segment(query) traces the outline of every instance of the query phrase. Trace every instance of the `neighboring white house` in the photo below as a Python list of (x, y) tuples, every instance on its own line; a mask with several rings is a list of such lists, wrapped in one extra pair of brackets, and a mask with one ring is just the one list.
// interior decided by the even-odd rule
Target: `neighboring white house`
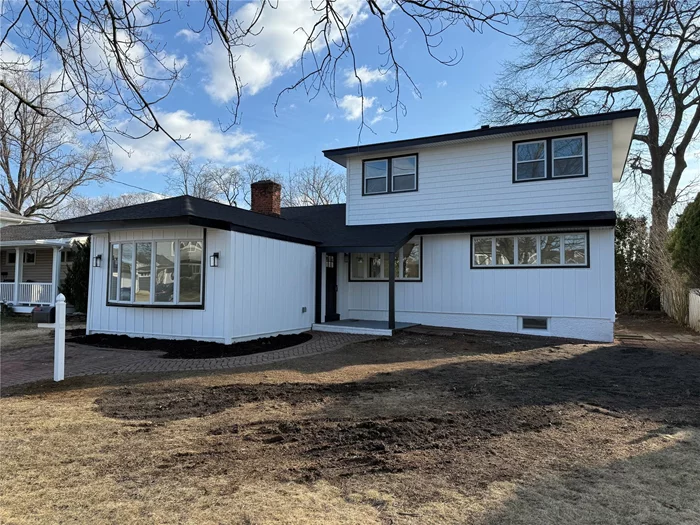
[(83, 242), (88, 238), (83, 235), (78, 235), (57, 231), (53, 224), (37, 223), (30, 220), (28, 224), (3, 226), (0, 230), (0, 301), (13, 304), (15, 312), (24, 313), (30, 312), (36, 306), (52, 306), (58, 293), (59, 286), (73, 260), (75, 242)]
[(60, 230), (93, 234), (88, 332), (174, 338), (193, 338), (229, 342), (311, 329), (367, 333), (392, 333), (392, 329), (414, 323), (451, 327), (560, 336), (603, 341), (612, 341), (614, 320), (614, 237), (613, 184), (621, 179), (639, 112), (633, 110), (508, 126), (324, 151), (326, 157), (347, 169), (347, 204), (279, 209), (280, 185), (267, 181), (253, 185), (252, 212), (186, 196), (158, 201), (63, 221)]
[(36, 223), (40, 222), (37, 218), (27, 217), (9, 212), (5, 210), (0, 210), (0, 228), (11, 225), (30, 224)]

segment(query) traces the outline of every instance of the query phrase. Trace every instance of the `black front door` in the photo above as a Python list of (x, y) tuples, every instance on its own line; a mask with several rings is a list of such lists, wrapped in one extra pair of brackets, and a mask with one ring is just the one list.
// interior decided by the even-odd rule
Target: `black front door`
[(326, 278), (326, 307), (325, 322), (329, 322), (338, 320), (341, 318), (337, 312), (337, 254), (325, 254)]

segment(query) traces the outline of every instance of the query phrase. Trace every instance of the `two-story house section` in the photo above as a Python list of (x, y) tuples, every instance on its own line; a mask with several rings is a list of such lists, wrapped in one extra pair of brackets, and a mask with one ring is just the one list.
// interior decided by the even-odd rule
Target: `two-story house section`
[[(387, 320), (392, 327), (398, 322), (487, 330), (529, 333), (612, 341), (615, 316), (614, 291), (614, 235), (613, 186), (622, 175), (639, 112), (634, 110), (499, 127), (483, 127), (472, 131), (329, 150), (324, 155), (347, 169), (347, 203), (344, 210), (346, 230), (372, 228), (365, 239), (359, 232), (351, 235), (358, 245), (333, 247), (327, 251), (326, 264), (336, 268), (325, 276), (319, 302), (336, 300), (336, 305), (323, 304), (319, 321), (333, 318)], [(336, 298), (327, 289), (336, 286)]]
[(57, 230), (92, 235), (92, 261), (87, 333), (112, 333), (146, 337), (206, 339), (225, 343), (311, 329), (389, 335), (396, 329), (414, 324), (612, 341), (615, 317), (613, 184), (621, 179), (639, 113), (638, 109), (603, 114), (480, 129), (449, 134), (327, 150), (324, 156), (347, 169), (347, 204), (280, 208), (280, 184), (264, 180), (251, 185), (251, 211), (187, 196), (162, 200), (67, 220), (56, 225)]

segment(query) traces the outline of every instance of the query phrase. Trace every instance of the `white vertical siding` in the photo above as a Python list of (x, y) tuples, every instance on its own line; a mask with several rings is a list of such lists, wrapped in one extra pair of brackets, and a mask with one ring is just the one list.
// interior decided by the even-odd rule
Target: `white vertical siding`
[[(612, 228), (590, 230), (590, 268), (494, 269), (470, 269), (470, 234), (423, 236), (423, 282), (396, 282), (396, 319), (400, 321), (486, 330), (519, 332), (518, 322), (519, 316), (551, 317), (549, 333), (556, 335), (587, 339), (610, 340), (615, 316), (614, 303), (614, 234)], [(349, 282), (346, 268), (341, 274), (340, 311), (346, 318), (386, 320), (388, 307), (388, 282)]]
[(227, 341), (229, 323), (226, 317), (228, 299), (226, 257), (222, 255), (222, 266), (215, 268), (208, 267), (208, 256), (217, 251), (225, 254), (230, 251), (231, 232), (211, 229), (207, 230), (204, 264), (205, 279), (204, 294), (205, 300), (204, 309), (177, 309), (118, 306), (107, 306), (107, 283), (109, 268), (109, 242), (182, 238), (201, 238), (203, 229), (195, 227), (182, 227), (116, 231), (109, 234), (92, 235), (91, 258), (98, 254), (102, 255), (102, 264), (100, 268), (91, 267), (87, 327), (89, 333), (113, 333), (147, 337), (204, 339), (223, 342)]
[[(362, 196), (362, 157), (351, 158), (348, 164), (347, 203), (347, 225), (480, 218), (613, 210), (611, 134), (611, 125), (602, 125), (584, 129), (553, 133), (534, 134), (526, 137), (489, 139), (457, 145), (426, 147), (391, 153), (386, 155), (418, 153), (418, 192)], [(588, 134), (588, 177), (520, 183), (512, 183), (513, 140), (535, 139), (579, 132)]]
[[(107, 284), (109, 260), (108, 243), (120, 241), (195, 238), (202, 237), (202, 228), (184, 227), (118, 231), (92, 236), (92, 255), (101, 254), (103, 262), (100, 268), (91, 268), (88, 316), (88, 330), (92, 333), (115, 333), (146, 337), (177, 338), (189, 338), (228, 342), (310, 329), (313, 320), (314, 304), (314, 274), (315, 248), (308, 246), (234, 232), (208, 229), (206, 237), (204, 309), (181, 309), (116, 306), (107, 306)], [(220, 267), (210, 268), (208, 257), (215, 252), (220, 252)]]
[(233, 265), (230, 277), (232, 282), (228, 289), (232, 299), (233, 310), (226, 318), (232, 320), (232, 336), (235, 341), (260, 336), (307, 330), (312, 326), (314, 313), (315, 247), (256, 236), (233, 232), (231, 250)]

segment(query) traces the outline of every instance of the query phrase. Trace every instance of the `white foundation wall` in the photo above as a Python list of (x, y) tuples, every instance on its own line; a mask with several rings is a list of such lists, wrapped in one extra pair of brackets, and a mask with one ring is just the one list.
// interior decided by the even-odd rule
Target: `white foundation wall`
[[(204, 259), (204, 309), (115, 306), (107, 306), (107, 285), (110, 242), (183, 238), (202, 238), (202, 228), (191, 227), (112, 231), (108, 234), (96, 234), (92, 236), (91, 259), (98, 254), (103, 255), (101, 268), (91, 268), (87, 325), (88, 333), (110, 333), (141, 337), (207, 340), (226, 343), (308, 330), (313, 322), (314, 297), (315, 248), (309, 246), (234, 232), (212, 229), (206, 229), (206, 253)], [(220, 254), (219, 265), (216, 269), (209, 266), (209, 256), (215, 252)]]
[[(590, 268), (494, 269), (470, 269), (470, 234), (423, 236), (423, 282), (396, 282), (396, 320), (437, 326), (557, 336), (612, 342), (615, 315), (614, 296), (614, 231), (610, 228), (590, 230)], [(388, 309), (388, 282), (348, 282), (348, 269), (344, 256), (340, 271), (338, 300), (341, 318), (386, 320)], [(546, 332), (521, 330), (521, 316), (549, 317), (549, 328)]]

